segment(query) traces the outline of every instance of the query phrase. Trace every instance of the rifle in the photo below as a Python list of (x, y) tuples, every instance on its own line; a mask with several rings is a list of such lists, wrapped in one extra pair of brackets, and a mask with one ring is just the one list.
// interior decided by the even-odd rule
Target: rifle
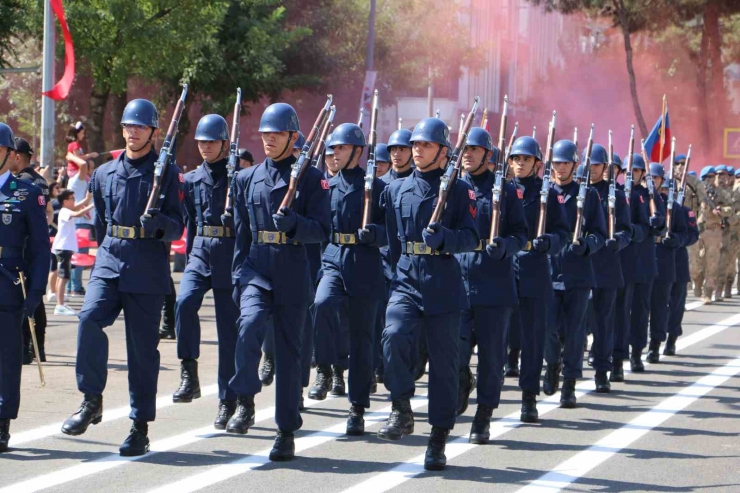
[(667, 238), (671, 231), (673, 215), (673, 207), (675, 196), (674, 169), (675, 150), (676, 144), (676, 139), (674, 136), (671, 142), (670, 163), (668, 181), (668, 196), (666, 208), (666, 228), (665, 237)]
[(372, 223), (374, 181), (376, 176), (376, 158), (375, 154), (376, 150), (377, 138), (378, 102), (379, 95), (378, 90), (374, 91), (371, 114), (371, 124), (369, 133), (368, 156), (364, 181), (364, 205), (362, 221), (362, 229), (366, 229), (367, 225)]
[(506, 144), (506, 131), (508, 116), (508, 96), (505, 94), (501, 119), (498, 144), (500, 151), (496, 169), (494, 185), (492, 191), (492, 204), (491, 225), (489, 243), (493, 244), (496, 237), (499, 236), (500, 226), (501, 204), (501, 199), (503, 191), (503, 185), (506, 180), (505, 168), (506, 164), (505, 148)]
[(629, 147), (627, 155), (626, 175), (625, 179), (624, 190), (627, 200), (631, 200), (631, 193), (633, 185), (633, 166), (634, 158), (633, 160), (634, 138), (634, 124), (631, 127), (629, 143)]
[(687, 184), (687, 177), (689, 169), (690, 163), (692, 145), (689, 145), (684, 170), (679, 189), (678, 194), (677, 201), (682, 207), (685, 199), (685, 192)]
[(577, 197), (577, 211), (576, 222), (573, 235), (573, 243), (578, 244), (582, 234), (584, 216), (583, 212), (587, 195), (588, 186), (590, 185), (590, 177), (591, 155), (593, 144), (594, 125), (592, 122), (586, 149), (586, 155), (584, 164), (585, 168), (585, 176), (579, 186), (579, 191)]
[(360, 106), (358, 122), (357, 124), (362, 130), (364, 115), (364, 108)]
[(435, 115), (436, 118), (440, 118), (441, 109), (437, 109)]
[[(476, 95), (473, 106), (464, 123), (459, 134), (455, 149), (453, 151), (446, 170), (440, 181), (439, 196), (437, 203), (430, 220), (430, 224), (440, 221), (451, 187), (454, 183), (459, 173), (461, 164), (461, 157), (465, 148), (469, 131), (471, 127), (480, 99)], [(427, 228), (428, 232), (432, 233), (433, 231)]]
[(238, 153), (240, 130), (239, 120), (241, 107), (241, 89), (237, 87), (237, 96), (234, 108), (234, 113), (231, 132), (229, 156), (227, 166), (227, 194), (224, 215), (231, 216), (232, 203), (233, 197), (231, 186), (235, 171), (238, 166)]
[(326, 148), (326, 140), (333, 125), (333, 121), (336, 112), (336, 108), (333, 104), (330, 108), (330, 112), (328, 117), (323, 125), (318, 144), (312, 156), (311, 162), (314, 167), (319, 167), (320, 163), (324, 156), (324, 152)]
[(324, 106), (321, 110), (309, 134), (296, 162), (291, 167), (290, 182), (285, 196), (282, 201), (278, 210), (279, 211), (284, 207), (291, 208), (296, 196), (298, 183), (306, 171), (311, 162), (309, 156), (312, 152), (314, 147), (316, 138), (328, 114), (333, 98), (330, 93)]
[(533, 126), (532, 137), (534, 139), (536, 139), (536, 131), (537, 127), (535, 126)]
[(577, 152), (578, 144), (578, 129), (576, 126), (574, 129), (574, 134), (573, 141), (575, 145)]
[(184, 105), (188, 90), (188, 84), (183, 84), (183, 89), (180, 98), (177, 103), (168, 129), (157, 160), (154, 169), (154, 177), (152, 189), (148, 198), (144, 214), (147, 217), (151, 217), (149, 210), (156, 210), (160, 195), (163, 175), (171, 161), (173, 148), (172, 143), (179, 126), (179, 121), (184, 109)]
[(615, 211), (616, 207), (616, 174), (613, 169), (614, 165), (614, 154), (612, 136), (612, 131), (609, 129), (609, 160), (608, 167), (609, 165), (608, 178), (609, 182), (608, 201), (608, 231), (609, 239), (613, 239), (614, 237), (616, 225), (616, 215)]
[[(516, 140), (518, 133), (518, 122), (515, 122), (514, 128), (511, 135), (507, 146), (505, 151), (504, 174), (504, 180), (508, 179), (510, 152), (514, 142)], [(499, 152), (504, 153), (504, 149)]]
[(398, 118), (398, 124), (397, 129), (399, 130), (403, 128), (402, 123), (403, 125), (403, 120), (402, 118)]
[(645, 180), (647, 185), (649, 197), (649, 203), (650, 215), (654, 216), (657, 210), (657, 206), (655, 200), (655, 189), (653, 180), (651, 175), (649, 171), (649, 162), (645, 147), (645, 140), (641, 138), (641, 153), (646, 166), (645, 175)]
[(545, 167), (543, 173), (543, 181), (540, 193), (540, 205), (538, 226), (536, 236), (539, 237), (545, 234), (547, 211), (547, 207), (552, 171), (552, 161), (553, 149), (556, 121), (556, 112), (553, 110), (552, 119), (549, 128), (545, 161)]

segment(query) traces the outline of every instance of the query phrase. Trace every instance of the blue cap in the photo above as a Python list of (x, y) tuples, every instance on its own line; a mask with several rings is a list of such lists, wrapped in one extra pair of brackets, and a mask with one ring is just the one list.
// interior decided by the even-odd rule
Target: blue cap
[(387, 148), (387, 145), (382, 143), (376, 144), (375, 153), (376, 162), (391, 162), (391, 158)]
[(719, 174), (720, 172), (728, 173), (729, 171), (727, 166), (723, 164), (720, 164), (713, 169), (715, 169), (715, 173)]
[(229, 140), (229, 131), (227, 122), (223, 117), (217, 114), (208, 114), (201, 118), (197, 126), (195, 134), (195, 141), (220, 141)]
[(696, 171), (692, 171), (694, 170), (690, 171), (689, 171), (688, 175), (696, 177), (697, 175)]
[(711, 174), (716, 174), (716, 169), (712, 166), (706, 166), (704, 167), (703, 167), (700, 173), (700, 179), (703, 179), (702, 180), (706, 177)]
[(735, 171), (734, 167), (728, 165), (727, 168), (729, 174), (734, 175)]
[(260, 121), (259, 132), (281, 132), (286, 131), (291, 132), (295, 132), (299, 131), (299, 123), (296, 111), (292, 106), (286, 103), (276, 103), (267, 107), (263, 113)]
[(684, 154), (680, 154), (674, 157), (674, 163), (678, 163), (680, 161), (686, 161), (687, 156)]

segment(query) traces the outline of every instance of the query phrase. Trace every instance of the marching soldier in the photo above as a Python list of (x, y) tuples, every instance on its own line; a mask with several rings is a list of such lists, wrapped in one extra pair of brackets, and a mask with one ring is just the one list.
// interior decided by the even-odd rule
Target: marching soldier
[(236, 407), (236, 395), (227, 385), (235, 373), (234, 356), (237, 333), (236, 322), (240, 312), (232, 298), (231, 265), (235, 243), (233, 216), (224, 214), (229, 186), (227, 172), (229, 145), (229, 131), (227, 121), (219, 115), (209, 114), (200, 119), (194, 136), (204, 163), (184, 176), (185, 197), (183, 207), (186, 220), (188, 261), (180, 283), (180, 290), (176, 304), (177, 353), (181, 363), (181, 384), (173, 396), (173, 402), (189, 402), (200, 397), (201, 393), (198, 372), (198, 360), (200, 353), (201, 332), (198, 314), (205, 295), (209, 290), (213, 290), (218, 338), (218, 380), (219, 408), (213, 427), (224, 430)]
[(275, 418), (278, 428), (275, 444), (269, 456), (272, 461), (291, 460), (295, 455), (294, 432), (302, 426), (299, 405), (302, 389), (302, 363), (301, 352), (307, 311), (313, 298), (309, 261), (304, 244), (327, 241), (331, 217), (328, 189), (329, 185), (317, 168), (309, 167), (302, 178), (293, 207), (279, 207), (288, 189), (292, 164), (297, 163), (292, 149), (298, 137), (299, 125), (296, 111), (289, 104), (277, 103), (267, 107), (262, 116), (259, 129), (267, 158), (263, 163), (239, 172), (235, 180), (234, 201), (236, 240), (232, 276), (240, 302), (239, 332), (236, 350), (236, 373), (229, 385), (237, 395), (237, 410), (227, 424), (226, 432), (245, 434), (254, 423), (255, 415), (254, 396), (262, 390), (258, 372), (266, 329), (271, 318), (275, 344), (276, 394)]
[(158, 156), (152, 147), (158, 135), (158, 112), (151, 102), (139, 98), (128, 103), (123, 112), (121, 124), (127, 150), (117, 158), (99, 167), (93, 175), (90, 185), (96, 212), (96, 237), (102, 240), (88, 286), (85, 302), (79, 315), (78, 342), (76, 367), (78, 390), (84, 394), (84, 399), (78, 411), (63, 423), (62, 433), (75, 436), (85, 433), (90, 424), (99, 424), (103, 414), (103, 394), (107, 379), (108, 339), (104, 331), (124, 311), (127, 346), (132, 427), (131, 432), (120, 448), (121, 456), (139, 456), (149, 451), (148, 422), (154, 421), (156, 413), (156, 396), (160, 357), (157, 347), (159, 340), (158, 327), (165, 296), (171, 290), (168, 254), (165, 243), (179, 239), (184, 231), (180, 199), (182, 176), (174, 163), (164, 169), (159, 209), (145, 210), (154, 179), (154, 165)]
[[(701, 206), (702, 203), (706, 203), (706, 190), (703, 182), (698, 179), (695, 172), (688, 172), (686, 179), (686, 185), (684, 199), (684, 206), (692, 211), (695, 215), (695, 221), (699, 227), (698, 219)], [(694, 296), (698, 298), (702, 298), (703, 284), (704, 279), (703, 274), (698, 268), (701, 262), (699, 258), (700, 246), (699, 242), (695, 242), (688, 248), (689, 260), (689, 267), (691, 274), (691, 278), (694, 282)], [(680, 183), (686, 170), (686, 155), (680, 153), (675, 159), (675, 164), (674, 173), (677, 183)]]
[(0, 330), (3, 342), (0, 346), (0, 453), (7, 451), (10, 438), (10, 421), (17, 419), (19, 407), (23, 348), (22, 321), (33, 316), (45, 293), (50, 261), (50, 246), (45, 216), (46, 200), (41, 190), (31, 183), (14, 177), (8, 165), (14, 158), (16, 146), (12, 129), (4, 123), (0, 123)]
[(376, 169), (377, 167), (376, 176), (380, 178), (385, 175), (389, 172), (391, 165), (391, 159), (388, 150), (387, 145), (383, 143), (377, 143), (376, 146)]
[(738, 232), (740, 228), (740, 191), (733, 187), (734, 175), (734, 169), (731, 167), (726, 167), (726, 172), (720, 169), (725, 165), (721, 165), (716, 168), (719, 178), (720, 187), (729, 196), (727, 226), (723, 232), (723, 236), (722, 257), (720, 269), (720, 279), (718, 282), (719, 289), (723, 289), (723, 298), (732, 298), (732, 289), (735, 279), (737, 258), (740, 251), (740, 238)]
[(487, 165), (494, 148), (490, 134), (483, 128), (477, 127), (470, 130), (463, 158), (464, 179), (475, 191), (477, 214), (475, 218), (479, 234), (482, 239), (476, 251), (457, 254), (470, 305), (469, 309), (463, 311), (460, 339), (460, 375), (458, 403), (458, 415), (464, 413), (467, 407), (473, 379), (469, 365), (473, 346), (478, 344), (477, 408), (469, 436), (470, 443), (481, 444), (488, 443), (490, 422), (493, 410), (499, 406), (503, 379), (503, 367), (506, 355), (506, 339), (513, 307), (518, 302), (512, 257), (526, 245), (527, 227), (521, 202), (517, 197), (515, 185), (505, 182), (502, 192), (499, 236), (489, 245), (487, 240), (490, 236), (493, 190), (495, 175)]
[(383, 337), (385, 384), (390, 391), (393, 411), (378, 434), (379, 439), (398, 440), (405, 435), (413, 433), (414, 421), (410, 400), (415, 390), (413, 367), (414, 335), (422, 322), (425, 328), (430, 361), (429, 396), (429, 421), (432, 426), (424, 467), (428, 470), (442, 470), (447, 462), (444, 453), (447, 436), (455, 424), (458, 387), (460, 311), (469, 308), (458, 262), (453, 254), (474, 250), (480, 244), (474, 221), (476, 215), (475, 194), (466, 183), (458, 179), (452, 184), (441, 221), (429, 224), (439, 194), (440, 180), (445, 170), (441, 168), (448, 145), (449, 129), (439, 118), (427, 118), (418, 123), (410, 139), (413, 146), (413, 157), (416, 168), (408, 178), (394, 181), (386, 190), (386, 217), (391, 263), (395, 270)]
[[(575, 379), (582, 378), (583, 354), (583, 342), (585, 338), (585, 326), (583, 322), (587, 310), (590, 291), (596, 287), (592, 258), (604, 245), (607, 235), (606, 223), (597, 192), (585, 183), (586, 194), (581, 213), (583, 218), (582, 235), (575, 241), (569, 243), (561, 253), (551, 256), (554, 302), (552, 306), (554, 324), (548, 326), (544, 352), (547, 366), (542, 385), (545, 395), (552, 395), (558, 390), (561, 369), (564, 379), (561, 401), (566, 407), (575, 402)], [(578, 211), (577, 206), (581, 186), (572, 179), (578, 159), (576, 144), (569, 140), (560, 140), (553, 145), (553, 188), (564, 207), (570, 230), (575, 231)], [(596, 391), (604, 391), (603, 387), (608, 385), (606, 371), (596, 371)], [(605, 162), (606, 150), (601, 146), (593, 145), (592, 156), (596, 154), (597, 162)]]
[(528, 227), (527, 242), (522, 251), (517, 253), (519, 303), (517, 311), (520, 324), (512, 323), (511, 330), (518, 330), (521, 344), (521, 365), (519, 383), (522, 393), (521, 421), (531, 423), (538, 422), (536, 398), (540, 391), (540, 377), (543, 364), (544, 349), (548, 320), (549, 304), (553, 297), (553, 288), (550, 276), (550, 265), (548, 256), (558, 255), (568, 242), (571, 233), (564, 207), (556, 191), (552, 189), (548, 190), (545, 234), (537, 237), (537, 229), (540, 210), (540, 196), (543, 180), (536, 175), (536, 165), (542, 162), (542, 153), (536, 140), (528, 136), (522, 136), (515, 141), (510, 152), (510, 166), (514, 171), (513, 182), (517, 189), (517, 195), (522, 202)]
[(730, 209), (729, 204), (730, 198), (725, 191), (719, 188), (716, 182), (717, 174), (715, 167), (707, 166), (701, 170), (700, 176), (706, 189), (707, 201), (701, 204), (699, 217), (701, 254), (698, 266), (698, 271), (703, 274), (704, 290), (702, 299), (704, 303), (711, 303), (713, 294), (722, 290), (723, 286), (719, 282), (720, 277), (721, 251), (724, 230), (727, 226), (727, 219)]

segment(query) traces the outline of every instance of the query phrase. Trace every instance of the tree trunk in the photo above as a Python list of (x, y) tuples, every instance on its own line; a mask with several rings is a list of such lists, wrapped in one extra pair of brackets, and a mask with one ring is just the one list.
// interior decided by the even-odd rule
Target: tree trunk
[(626, 9), (623, 0), (613, 0), (613, 3), (618, 13), (619, 22), (623, 35), (626, 56), (627, 70), (629, 75), (631, 96), (635, 115), (641, 132), (643, 137), (647, 137), (648, 131), (642, 112), (637, 91), (636, 80), (633, 64), (633, 52), (631, 44), (629, 26)]
[(127, 103), (127, 91), (120, 94), (111, 94), (110, 97), (111, 102), (110, 115), (110, 120), (112, 132), (112, 141), (110, 145), (110, 149), (121, 149), (125, 147), (125, 140), (122, 133), (120, 125), (123, 113)]
[(707, 78), (707, 54), (709, 41), (706, 29), (706, 23), (704, 23), (701, 38), (699, 56), (694, 60), (696, 64), (697, 98), (697, 102), (698, 110), (697, 114), (700, 134), (700, 148), (705, 150), (705, 154), (711, 147), (711, 136), (708, 109)]
[(86, 127), (88, 147), (85, 152), (95, 151), (93, 152), (101, 152), (105, 151), (105, 143), (103, 134), (105, 111), (109, 96), (109, 88), (102, 89), (94, 85), (90, 99), (90, 113), (88, 123)]
[(729, 104), (724, 86), (724, 74), (721, 56), (722, 38), (719, 23), (719, 7), (716, 2), (708, 2), (705, 7), (704, 16), (705, 30), (708, 37), (708, 43), (711, 79), (711, 95), (710, 104), (713, 111), (714, 117), (710, 123), (711, 129), (712, 145), (710, 149), (717, 153), (716, 158), (720, 159), (722, 155), (721, 151), (723, 144), (723, 131), (726, 121), (726, 110)]

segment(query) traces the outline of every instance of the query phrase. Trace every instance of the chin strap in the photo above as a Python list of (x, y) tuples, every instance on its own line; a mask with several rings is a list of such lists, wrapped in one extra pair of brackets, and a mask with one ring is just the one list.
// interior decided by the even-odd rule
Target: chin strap
[(153, 134), (156, 129), (152, 128), (149, 136), (147, 140), (144, 145), (140, 148), (135, 150), (131, 148), (131, 152), (136, 153), (142, 151), (145, 147), (151, 143)]

